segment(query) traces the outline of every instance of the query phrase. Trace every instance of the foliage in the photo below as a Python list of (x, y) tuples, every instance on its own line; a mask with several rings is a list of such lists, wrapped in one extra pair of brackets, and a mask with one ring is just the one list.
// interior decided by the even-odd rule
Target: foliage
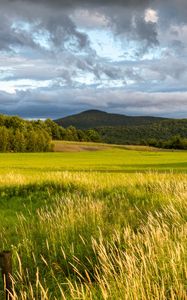
[(100, 142), (101, 140), (99, 133), (93, 129), (91, 130), (85, 130), (77, 129), (73, 126), (71, 125), (66, 128), (63, 128), (53, 121), (49, 119), (46, 119), (44, 123), (44, 127), (45, 125), (48, 132), (49, 132), (53, 140), (58, 140), (75, 141), (96, 142)]
[(16, 129), (9, 128), (9, 129), (4, 126), (0, 127), (0, 152), (43, 152), (50, 151), (51, 149), (51, 141), (50, 137), (46, 131), (44, 130), (39, 129), (35, 130), (31, 130), (27, 128), (24, 128), (24, 130)]
[(98, 142), (102, 141), (101, 140), (100, 136), (98, 132), (92, 129), (90, 129), (86, 131), (88, 137), (88, 141)]
[(145, 143), (148, 144), (151, 146), (162, 148), (168, 149), (172, 149), (187, 150), (187, 138), (183, 138), (179, 135), (177, 135), (170, 138), (170, 139), (165, 141), (153, 139), (147, 141), (149, 142)]
[(167, 120), (145, 125), (134, 126), (130, 126), (102, 127), (96, 129), (100, 135), (103, 142), (115, 144), (133, 144), (144, 145), (148, 144), (152, 145), (152, 141), (156, 140), (157, 141), (161, 141), (163, 142), (168, 140), (174, 136), (179, 135), (183, 138), (187, 138), (187, 120)]
[(51, 139), (58, 140), (81, 141), (100, 141), (99, 135), (96, 131), (92, 130), (86, 131), (78, 130), (74, 127), (70, 126), (66, 129), (59, 126), (54, 122), (52, 120), (48, 119), (44, 121), (39, 120), (35, 121), (27, 121), (15, 116), (11, 117), (10, 116), (0, 115), (0, 152), (44, 152), (52, 150)]

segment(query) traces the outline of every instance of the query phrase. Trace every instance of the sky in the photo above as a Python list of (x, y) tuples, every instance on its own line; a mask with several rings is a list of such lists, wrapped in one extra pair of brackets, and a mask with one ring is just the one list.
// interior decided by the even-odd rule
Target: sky
[(0, 113), (12, 115), (18, 115), (25, 118), (50, 118), (54, 119), (89, 109), (97, 109), (109, 112), (131, 115), (147, 115), (180, 118), (187, 118), (187, 0), (108, 0), (0, 0)]

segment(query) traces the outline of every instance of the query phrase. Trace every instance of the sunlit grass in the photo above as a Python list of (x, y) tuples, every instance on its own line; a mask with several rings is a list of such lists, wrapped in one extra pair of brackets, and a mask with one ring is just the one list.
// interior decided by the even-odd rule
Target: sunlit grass
[(98, 151), (75, 152), (71, 153), (68, 152), (54, 153), (0, 153), (0, 174), (6, 174), (12, 172), (19, 174), (37, 174), (43, 172), (43, 173), (58, 171), (83, 171), (90, 172), (88, 171), (110, 172), (133, 172), (140, 171), (158, 170), (163, 172), (172, 170), (176, 172), (187, 172), (187, 152), (155, 152), (143, 151), (127, 150), (115, 148), (111, 148)]
[[(172, 171), (164, 172), (153, 171), (141, 172), (137, 170), (133, 172), (109, 172), (105, 165), (105, 172), (81, 170), (77, 152), (70, 154), (63, 160), (63, 153), (52, 153), (44, 157), (39, 155), (28, 157), (28, 162), (25, 156), (8, 157), (7, 161), (1, 162), (1, 166), (9, 165), (9, 169), (4, 169), (0, 176), (0, 249), (11, 249), (13, 254), (13, 300), (93, 299), (122, 300), (149, 300), (187, 299), (187, 175)], [(122, 157), (116, 157), (116, 153), (121, 154), (122, 149), (116, 152), (98, 151), (91, 163), (95, 171), (102, 163), (99, 159), (107, 154), (112, 168)], [(130, 167), (130, 161), (137, 160), (140, 153), (125, 151), (121, 166), (126, 159)], [(178, 153), (178, 159), (172, 152), (167, 161), (184, 161), (186, 153)], [(90, 158), (84, 152), (85, 166)], [(60, 157), (57, 170), (52, 168)], [(68, 168), (72, 171), (62, 170), (68, 161)], [(11, 159), (13, 165), (18, 167), (11, 169)], [(153, 160), (153, 157), (148, 155), (149, 159)], [(52, 159), (50, 155), (56, 155)]]

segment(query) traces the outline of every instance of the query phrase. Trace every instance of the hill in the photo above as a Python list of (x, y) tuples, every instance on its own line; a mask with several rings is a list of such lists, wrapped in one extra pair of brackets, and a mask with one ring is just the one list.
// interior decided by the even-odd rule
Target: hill
[(164, 118), (147, 116), (130, 116), (119, 114), (108, 113), (103, 111), (97, 110), (88, 110), (80, 113), (55, 120), (55, 122), (59, 125), (64, 126), (62, 127), (74, 126), (79, 129), (83, 129), (96, 128), (106, 126), (135, 126), (151, 124), (162, 120), (166, 120)]
[(178, 135), (183, 138), (187, 138), (187, 119), (172, 119), (156, 117), (146, 116), (129, 116), (118, 114), (107, 113), (102, 111), (96, 110), (89, 110), (77, 114), (56, 120), (55, 122), (63, 127), (74, 126), (77, 128), (86, 129), (95, 129), (99, 134), (102, 141), (106, 143), (119, 144), (149, 144), (154, 146), (158, 144), (162, 146), (158, 141), (165, 142), (173, 137), (173, 136)]
[(179, 136), (183, 138), (187, 138), (187, 119), (181, 120), (174, 120), (162, 120), (158, 122), (154, 122), (149, 124), (130, 126), (108, 126), (96, 128), (100, 136), (102, 141), (106, 143), (119, 144), (139, 144), (144, 145), (148, 144), (152, 146), (157, 146), (162, 147), (164, 146), (158, 143), (165, 142), (175, 136)]

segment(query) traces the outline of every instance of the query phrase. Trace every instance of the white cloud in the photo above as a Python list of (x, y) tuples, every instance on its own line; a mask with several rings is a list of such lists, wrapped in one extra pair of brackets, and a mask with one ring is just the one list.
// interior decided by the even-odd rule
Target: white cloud
[(16, 93), (16, 91), (25, 91), (29, 89), (33, 89), (45, 87), (49, 86), (50, 82), (49, 80), (45, 80), (39, 81), (28, 79), (20, 79), (18, 80), (0, 81), (0, 91), (2, 91), (10, 93)]
[(90, 29), (99, 28), (106, 28), (109, 22), (106, 16), (106, 15), (99, 13), (101, 12), (95, 11), (90, 11), (87, 9), (76, 9), (71, 16), (72, 19), (78, 27), (86, 28)]
[(150, 8), (149, 8), (145, 10), (144, 20), (147, 22), (157, 23), (159, 19), (158, 13), (157, 11)]

